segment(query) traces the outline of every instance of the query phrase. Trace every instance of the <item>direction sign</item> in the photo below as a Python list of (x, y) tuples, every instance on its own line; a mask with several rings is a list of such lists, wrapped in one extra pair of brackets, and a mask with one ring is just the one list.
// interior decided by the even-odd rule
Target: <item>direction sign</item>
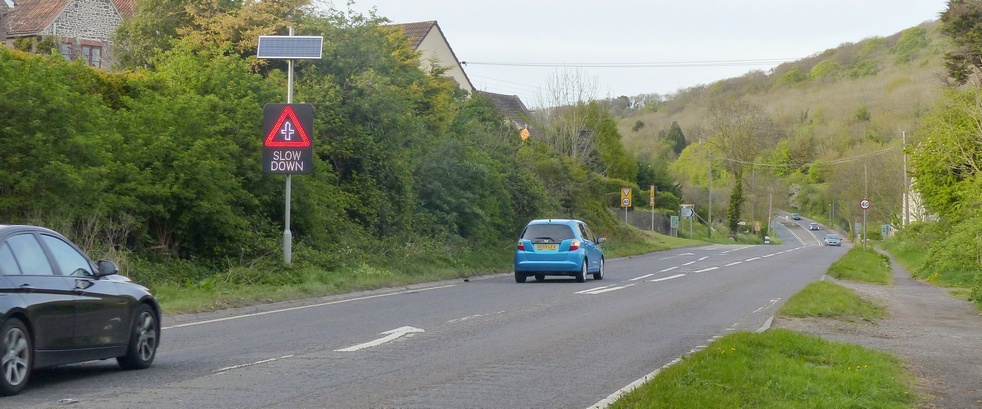
[(689, 218), (693, 216), (693, 208), (691, 207), (686, 206), (681, 208), (681, 216), (685, 218)]
[(654, 185), (650, 185), (650, 200), (649, 205), (652, 207), (656, 206), (655, 205), (655, 187)]
[(860, 202), (860, 206), (862, 210), (868, 210), (871, 206), (871, 204), (869, 200), (864, 198)]
[(263, 172), (271, 174), (309, 174), (313, 172), (312, 142), (313, 108), (311, 104), (265, 104), (263, 112)]

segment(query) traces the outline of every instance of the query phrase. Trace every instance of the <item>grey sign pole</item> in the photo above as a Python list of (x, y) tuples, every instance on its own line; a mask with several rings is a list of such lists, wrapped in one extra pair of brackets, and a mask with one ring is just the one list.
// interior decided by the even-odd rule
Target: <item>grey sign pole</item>
[[(292, 25), (289, 29), (289, 36), (260, 36), (257, 51), (257, 58), (272, 59), (288, 59), (288, 87), (287, 104), (293, 104), (294, 59), (321, 59), (323, 36), (294, 36), (294, 29)], [(288, 265), (292, 264), (291, 202), (292, 186), (292, 173), (287, 173), (285, 187), (285, 221), (283, 235), (283, 246), (284, 262)]]

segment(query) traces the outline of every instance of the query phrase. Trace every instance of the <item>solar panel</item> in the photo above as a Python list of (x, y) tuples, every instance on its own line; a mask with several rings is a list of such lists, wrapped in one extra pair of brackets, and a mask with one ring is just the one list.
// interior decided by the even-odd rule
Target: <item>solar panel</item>
[(323, 36), (260, 36), (257, 51), (257, 58), (266, 59), (320, 59), (322, 54)]

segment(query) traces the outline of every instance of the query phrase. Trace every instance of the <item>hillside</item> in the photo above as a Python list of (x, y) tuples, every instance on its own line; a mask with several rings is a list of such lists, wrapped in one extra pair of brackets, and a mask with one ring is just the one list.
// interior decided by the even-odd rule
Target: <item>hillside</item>
[[(776, 185), (785, 190), (786, 195), (774, 195), (775, 204), (828, 215), (830, 203), (851, 203), (866, 193), (878, 204), (877, 223), (893, 222), (899, 212), (903, 179), (901, 148), (904, 131), (908, 142), (916, 141), (920, 120), (933, 105), (942, 82), (944, 39), (939, 30), (939, 23), (934, 20), (890, 36), (869, 38), (823, 51), (804, 59), (783, 64), (768, 72), (753, 71), (741, 76), (683, 90), (622, 116), (618, 125), (627, 150), (641, 153), (643, 157), (674, 161), (679, 158), (658, 144), (674, 122), (678, 123), (690, 147), (708, 141), (712, 132), (708, 119), (712, 105), (738, 100), (761, 107), (776, 129), (778, 143), (769, 151), (759, 152), (753, 177), (761, 177), (760, 171), (774, 174), (779, 180), (766, 184), (774, 193)], [(685, 201), (698, 204), (706, 202), (706, 165), (695, 170), (677, 166), (677, 176), (686, 189)], [(785, 163), (772, 163), (773, 153), (784, 149), (790, 159)], [(869, 191), (863, 176), (876, 183), (876, 191)], [(849, 213), (850, 206), (841, 215), (852, 220), (856, 212)], [(874, 153), (895, 147), (888, 155)], [(849, 160), (866, 154), (862, 160)], [(725, 203), (725, 192), (718, 203)], [(716, 187), (729, 185), (725, 180)], [(755, 192), (766, 198), (767, 193)]]

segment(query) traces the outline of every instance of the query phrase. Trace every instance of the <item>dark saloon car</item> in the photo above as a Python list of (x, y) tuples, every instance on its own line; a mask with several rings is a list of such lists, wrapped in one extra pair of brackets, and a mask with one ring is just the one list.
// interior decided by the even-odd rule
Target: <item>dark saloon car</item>
[(517, 244), (514, 261), (515, 281), (523, 284), (528, 276), (534, 276), (537, 281), (542, 281), (548, 275), (572, 276), (579, 282), (585, 282), (588, 274), (592, 274), (594, 279), (599, 280), (604, 278), (604, 254), (599, 245), (606, 240), (602, 237), (596, 237), (584, 221), (568, 219), (541, 219), (532, 221), (523, 229)]
[(84, 361), (114, 358), (123, 369), (143, 369), (152, 365), (160, 339), (160, 310), (157, 302), (148, 289), (118, 274), (114, 262), (103, 260), (94, 263), (74, 244), (63, 236), (51, 230), (39, 227), (18, 225), (0, 225), (0, 360), (0, 395), (15, 395), (25, 387), (34, 369)]

